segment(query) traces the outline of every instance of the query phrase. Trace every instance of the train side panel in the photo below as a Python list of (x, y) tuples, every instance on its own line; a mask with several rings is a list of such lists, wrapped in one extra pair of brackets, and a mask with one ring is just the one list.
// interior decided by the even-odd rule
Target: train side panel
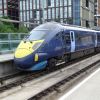
[(75, 31), (75, 37), (76, 47), (76, 51), (78, 51), (84, 49), (94, 48), (95, 46), (96, 33), (95, 35), (93, 32), (79, 31)]
[[(73, 30), (66, 30), (66, 33), (65, 38), (67, 34), (67, 38), (69, 42), (68, 43), (67, 41), (68, 45), (66, 43), (66, 50), (68, 50), (68, 47), (70, 47), (70, 51), (69, 52), (67, 51), (67, 53), (70, 53), (70, 59), (74, 59), (80, 57), (94, 52), (96, 43), (96, 34), (94, 34), (94, 32), (85, 31)], [(72, 52), (71, 48), (72, 48), (76, 49)], [(72, 34), (69, 33), (74, 33), (73, 37)], [(69, 34), (70, 36), (71, 37), (68, 36)], [(75, 47), (72, 46), (74, 46), (75, 44)], [(72, 44), (74, 43), (74, 45)], [(73, 40), (73, 43), (72, 42)]]
[(97, 32), (97, 43), (96, 52), (100, 52), (100, 32)]
[(49, 56), (49, 58), (55, 57), (54, 58), (62, 56), (64, 53), (63, 45), (62, 40), (62, 32), (61, 31), (59, 32), (49, 41), (48, 45), (48, 49), (47, 49)]

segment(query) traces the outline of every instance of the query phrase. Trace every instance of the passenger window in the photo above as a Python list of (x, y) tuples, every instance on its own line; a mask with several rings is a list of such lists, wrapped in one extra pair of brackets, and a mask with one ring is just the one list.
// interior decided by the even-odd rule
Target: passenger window
[(100, 37), (99, 33), (97, 37), (98, 41), (100, 41)]
[(84, 44), (84, 46), (88, 44), (92, 44), (93, 43), (92, 36), (85, 36), (81, 38), (81, 42), (83, 46)]
[(80, 43), (81, 39), (81, 37), (82, 37), (80, 33), (77, 32), (75, 35), (75, 38), (78, 43)]

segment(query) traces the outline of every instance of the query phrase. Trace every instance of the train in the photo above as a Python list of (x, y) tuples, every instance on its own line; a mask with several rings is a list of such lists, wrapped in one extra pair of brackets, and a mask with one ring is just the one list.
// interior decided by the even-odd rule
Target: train
[(43, 24), (42, 24), (33, 29), (20, 43), (17, 48), (14, 55), (14, 61), (17, 68), (24, 71), (37, 71), (42, 70), (46, 68), (52, 68), (56, 67), (57, 64), (63, 62), (67, 62), (73, 59), (79, 58), (86, 55), (96, 52), (99, 52), (100, 50), (100, 31), (98, 31), (81, 27), (73, 25), (64, 24), (55, 22), (48, 22)]

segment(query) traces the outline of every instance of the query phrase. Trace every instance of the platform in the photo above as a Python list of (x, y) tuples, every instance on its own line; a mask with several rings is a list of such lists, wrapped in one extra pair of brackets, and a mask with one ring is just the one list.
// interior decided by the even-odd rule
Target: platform
[(97, 70), (85, 79), (76, 86), (73, 88), (68, 92), (62, 96), (59, 100), (100, 100), (100, 68)]
[(8, 75), (13, 73), (17, 73), (15, 72), (19, 70), (15, 67), (13, 59), (14, 59), (14, 54), (12, 53), (8, 54), (1, 54), (0, 57), (0, 78)]
[(14, 54), (13, 53), (11, 54), (4, 54), (0, 55), (0, 63), (3, 62), (9, 61), (14, 59)]

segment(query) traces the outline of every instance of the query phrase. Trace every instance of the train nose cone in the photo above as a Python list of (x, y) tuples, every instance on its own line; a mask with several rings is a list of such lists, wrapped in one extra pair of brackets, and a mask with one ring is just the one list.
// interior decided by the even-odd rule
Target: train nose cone
[(31, 54), (32, 52), (30, 50), (26, 49), (20, 49), (20, 48), (16, 50), (15, 54), (15, 58), (22, 58), (27, 56)]

